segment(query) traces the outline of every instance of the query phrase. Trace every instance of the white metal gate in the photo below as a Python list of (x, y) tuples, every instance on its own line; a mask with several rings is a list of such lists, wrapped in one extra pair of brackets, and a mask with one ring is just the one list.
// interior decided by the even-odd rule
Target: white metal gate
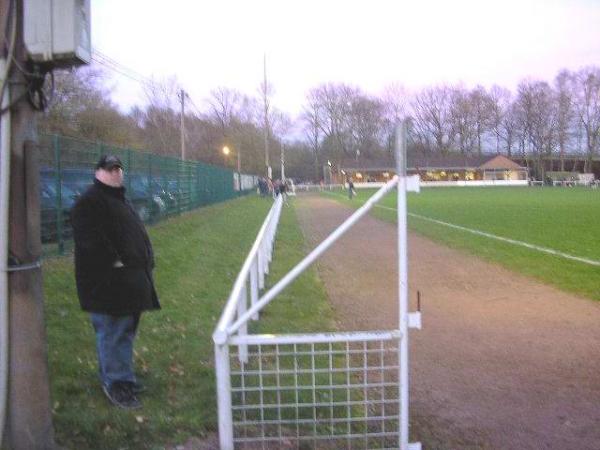
[[(418, 178), (405, 176), (405, 124), (398, 128), (396, 149), (397, 174), (273, 287), (259, 298), (259, 290), (264, 287), (264, 275), (268, 270), (282, 203), (280, 195), (275, 201), (239, 274), (214, 334), (218, 403), (220, 445), (223, 450), (238, 448), (258, 449), (305, 448), (332, 449), (387, 449), (418, 450), (422, 445), (408, 442), (408, 327), (421, 327), (420, 312), (408, 313), (406, 190), (418, 190)], [(335, 333), (247, 335), (247, 324), (250, 319), (257, 320), (260, 311), (384, 196), (394, 188), (398, 191), (399, 327), (395, 330)]]

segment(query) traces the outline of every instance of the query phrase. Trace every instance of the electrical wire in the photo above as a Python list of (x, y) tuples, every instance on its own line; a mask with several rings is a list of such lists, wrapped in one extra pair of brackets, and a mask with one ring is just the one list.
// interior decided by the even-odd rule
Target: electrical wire
[[(151, 79), (122, 64), (95, 48), (92, 50), (92, 60), (106, 68), (126, 77), (146, 87), (153, 87), (156, 83)], [(198, 116), (204, 115), (194, 102), (187, 92), (184, 91), (186, 97), (195, 110), (195, 111)]]
[(107, 68), (116, 72), (126, 77), (143, 85), (151, 86), (154, 84), (152, 80), (142, 75), (130, 68), (118, 62), (106, 55), (96, 49), (93, 49), (92, 60), (102, 65)]

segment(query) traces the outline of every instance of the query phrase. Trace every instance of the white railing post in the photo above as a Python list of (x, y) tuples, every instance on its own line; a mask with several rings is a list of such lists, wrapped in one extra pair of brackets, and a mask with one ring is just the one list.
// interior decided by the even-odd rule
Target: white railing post
[(216, 373), (219, 433), (220, 450), (234, 450), (231, 393), (230, 371), (229, 350), (229, 346), (227, 342), (221, 345), (215, 343), (215, 363)]
[[(263, 256), (262, 261), (263, 259), (263, 273), (266, 275), (270, 274), (269, 273), (269, 265), (270, 261), (269, 248), (269, 241), (270, 239), (267, 232), (267, 239), (263, 244), (262, 254)], [(263, 286), (264, 288), (264, 283)]]
[(264, 258), (262, 246), (263, 248), (263, 246), (262, 243), (258, 250), (257, 254), (257, 258), (258, 262), (257, 265), (258, 275), (259, 289), (264, 289), (265, 285), (265, 281)]
[[(258, 257), (256, 257), (253, 262), (251, 266), (250, 273), (250, 287), (251, 307), (258, 301)], [(258, 320), (259, 316), (257, 312), (252, 318), (254, 320)]]
[[(237, 316), (240, 317), (246, 312), (247, 308), (247, 286), (245, 283), (240, 293), (240, 296), (238, 300), (237, 311)], [(238, 348), (238, 358), (240, 362), (247, 363), (248, 361), (248, 346), (245, 344), (240, 344)], [(247, 322), (245, 322), (243, 326), (242, 325), (238, 331), (238, 335), (243, 336), (247, 336)]]

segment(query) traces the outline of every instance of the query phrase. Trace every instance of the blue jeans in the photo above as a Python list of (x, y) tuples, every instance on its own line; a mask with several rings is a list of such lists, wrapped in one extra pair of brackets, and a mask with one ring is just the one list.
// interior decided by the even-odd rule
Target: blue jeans
[(91, 319), (95, 331), (99, 373), (102, 382), (106, 387), (110, 387), (115, 381), (135, 382), (136, 380), (133, 368), (133, 345), (140, 316), (140, 314), (121, 316), (114, 316), (106, 314), (96, 313), (90, 313)]

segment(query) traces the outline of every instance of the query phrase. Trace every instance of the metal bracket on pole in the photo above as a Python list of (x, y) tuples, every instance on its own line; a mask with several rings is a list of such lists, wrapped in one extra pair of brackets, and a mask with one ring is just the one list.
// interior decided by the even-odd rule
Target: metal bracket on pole
[(10, 264), (5, 268), (6, 272), (17, 272), (22, 271), (33, 270), (41, 268), (42, 266), (41, 260), (38, 260), (30, 263), (20, 264), (14, 264), (14, 260), (9, 262), (13, 262), (13, 264), (8, 263)]
[(419, 193), (420, 191), (420, 176), (418, 175), (414, 175), (410, 176), (406, 176), (406, 191), (409, 192), (414, 192)]
[(422, 328), (421, 317), (421, 313), (419, 312), (413, 312), (408, 314), (408, 327), (411, 328), (421, 329)]

